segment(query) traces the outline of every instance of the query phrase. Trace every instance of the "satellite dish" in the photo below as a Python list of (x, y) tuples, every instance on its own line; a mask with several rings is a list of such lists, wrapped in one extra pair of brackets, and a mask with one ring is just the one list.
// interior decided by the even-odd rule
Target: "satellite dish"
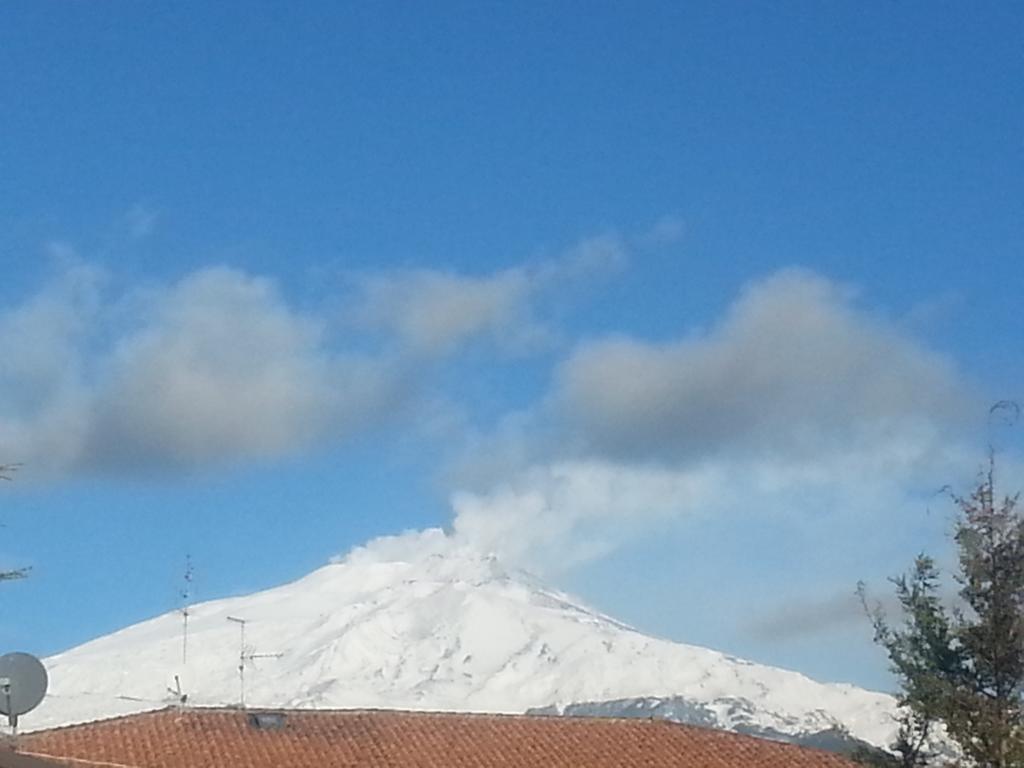
[(30, 654), (19, 652), (15, 652), (0, 656), (0, 714), (7, 715), (11, 726), (16, 728), (18, 716), (27, 713), (39, 705), (46, 693), (48, 682), (48, 676), (45, 668), (38, 658)]

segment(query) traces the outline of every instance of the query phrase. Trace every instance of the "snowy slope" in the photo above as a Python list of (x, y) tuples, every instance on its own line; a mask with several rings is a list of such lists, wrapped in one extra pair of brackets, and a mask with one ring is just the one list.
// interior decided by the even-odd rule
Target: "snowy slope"
[(363, 707), (520, 712), (535, 707), (646, 696), (679, 696), (701, 704), (725, 727), (753, 725), (786, 733), (816, 732), (842, 725), (854, 736), (874, 744), (884, 744), (893, 736), (892, 698), (845, 685), (823, 685), (796, 673), (750, 663), (714, 651), (646, 636), (472, 550), (458, 546), (437, 530), (380, 540), (293, 583), (251, 595), (197, 604), (190, 611), (187, 664), (182, 661), (182, 617), (178, 611), (138, 624), (47, 659), (52, 689), (43, 706), (23, 719), (24, 727), (36, 728), (162, 706), (173, 699), (168, 690), (177, 674), (191, 705), (223, 705), (239, 703), (239, 626), (226, 617), (246, 618), (246, 642), (254, 653), (282, 653), (279, 658), (260, 658), (246, 666), (246, 703), (252, 706)]

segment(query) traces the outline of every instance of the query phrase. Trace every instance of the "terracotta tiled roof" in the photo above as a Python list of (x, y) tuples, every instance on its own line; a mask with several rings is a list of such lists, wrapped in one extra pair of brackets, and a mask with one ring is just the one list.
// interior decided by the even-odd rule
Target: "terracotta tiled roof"
[(853, 764), (837, 755), (720, 731), (650, 720), (377, 711), (330, 711), (292, 710), (265, 717), (261, 728), (253, 724), (256, 713), (221, 709), (170, 709), (28, 734), (20, 739), (21, 752), (67, 760), (75, 766), (128, 766), (132, 768), (432, 768), (818, 768), (849, 768)]
[(68, 765), (67, 763), (41, 759), (16, 753), (6, 745), (0, 747), (0, 768), (63, 768)]

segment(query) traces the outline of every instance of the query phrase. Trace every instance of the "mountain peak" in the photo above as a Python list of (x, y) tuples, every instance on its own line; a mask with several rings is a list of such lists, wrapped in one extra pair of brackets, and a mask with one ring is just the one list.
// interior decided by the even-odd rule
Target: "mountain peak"
[[(362, 546), (355, 548), (343, 557), (334, 559), (332, 563), (355, 568), (371, 568), (375, 566), (391, 566), (398, 570), (404, 566), (407, 570), (441, 580), (457, 579), (466, 581), (508, 579), (514, 574), (502, 564), (495, 553), (482, 550), (464, 540), (448, 534), (438, 528), (429, 528), (421, 531), (409, 531), (399, 535), (380, 537)], [(521, 577), (529, 578), (524, 572)]]

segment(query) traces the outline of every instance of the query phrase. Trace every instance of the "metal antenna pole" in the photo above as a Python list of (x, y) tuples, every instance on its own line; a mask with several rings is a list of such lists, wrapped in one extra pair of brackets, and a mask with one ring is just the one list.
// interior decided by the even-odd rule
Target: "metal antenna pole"
[(240, 684), (240, 708), (245, 709), (245, 682), (244, 678), (246, 654), (245, 653), (245, 629), (246, 619), (228, 616), (227, 620), (238, 624), (240, 628), (240, 640), (239, 661), (238, 668)]
[(17, 737), (17, 731), (18, 715), (13, 710), (11, 705), (12, 681), (10, 678), (0, 678), (0, 690), (5, 698), (6, 710), (8, 713), (8, 723), (12, 731), (12, 737)]
[(183, 621), (182, 644), (182, 661), (183, 665), (187, 664), (188, 621), (190, 613), (189, 609), (192, 595), (193, 567), (192, 565), (191, 556), (187, 554), (184, 578), (184, 584), (181, 593), (183, 603), (182, 612)]
[(245, 627), (248, 620), (236, 617), (228, 616), (228, 620), (238, 624), (240, 628), (240, 639), (239, 662), (238, 667), (240, 686), (240, 695), (239, 699), (241, 708), (245, 709), (245, 667), (247, 662), (251, 662), (258, 659), (275, 658), (280, 658), (285, 654), (281, 653), (258, 653), (253, 649), (247, 649), (245, 642)]

